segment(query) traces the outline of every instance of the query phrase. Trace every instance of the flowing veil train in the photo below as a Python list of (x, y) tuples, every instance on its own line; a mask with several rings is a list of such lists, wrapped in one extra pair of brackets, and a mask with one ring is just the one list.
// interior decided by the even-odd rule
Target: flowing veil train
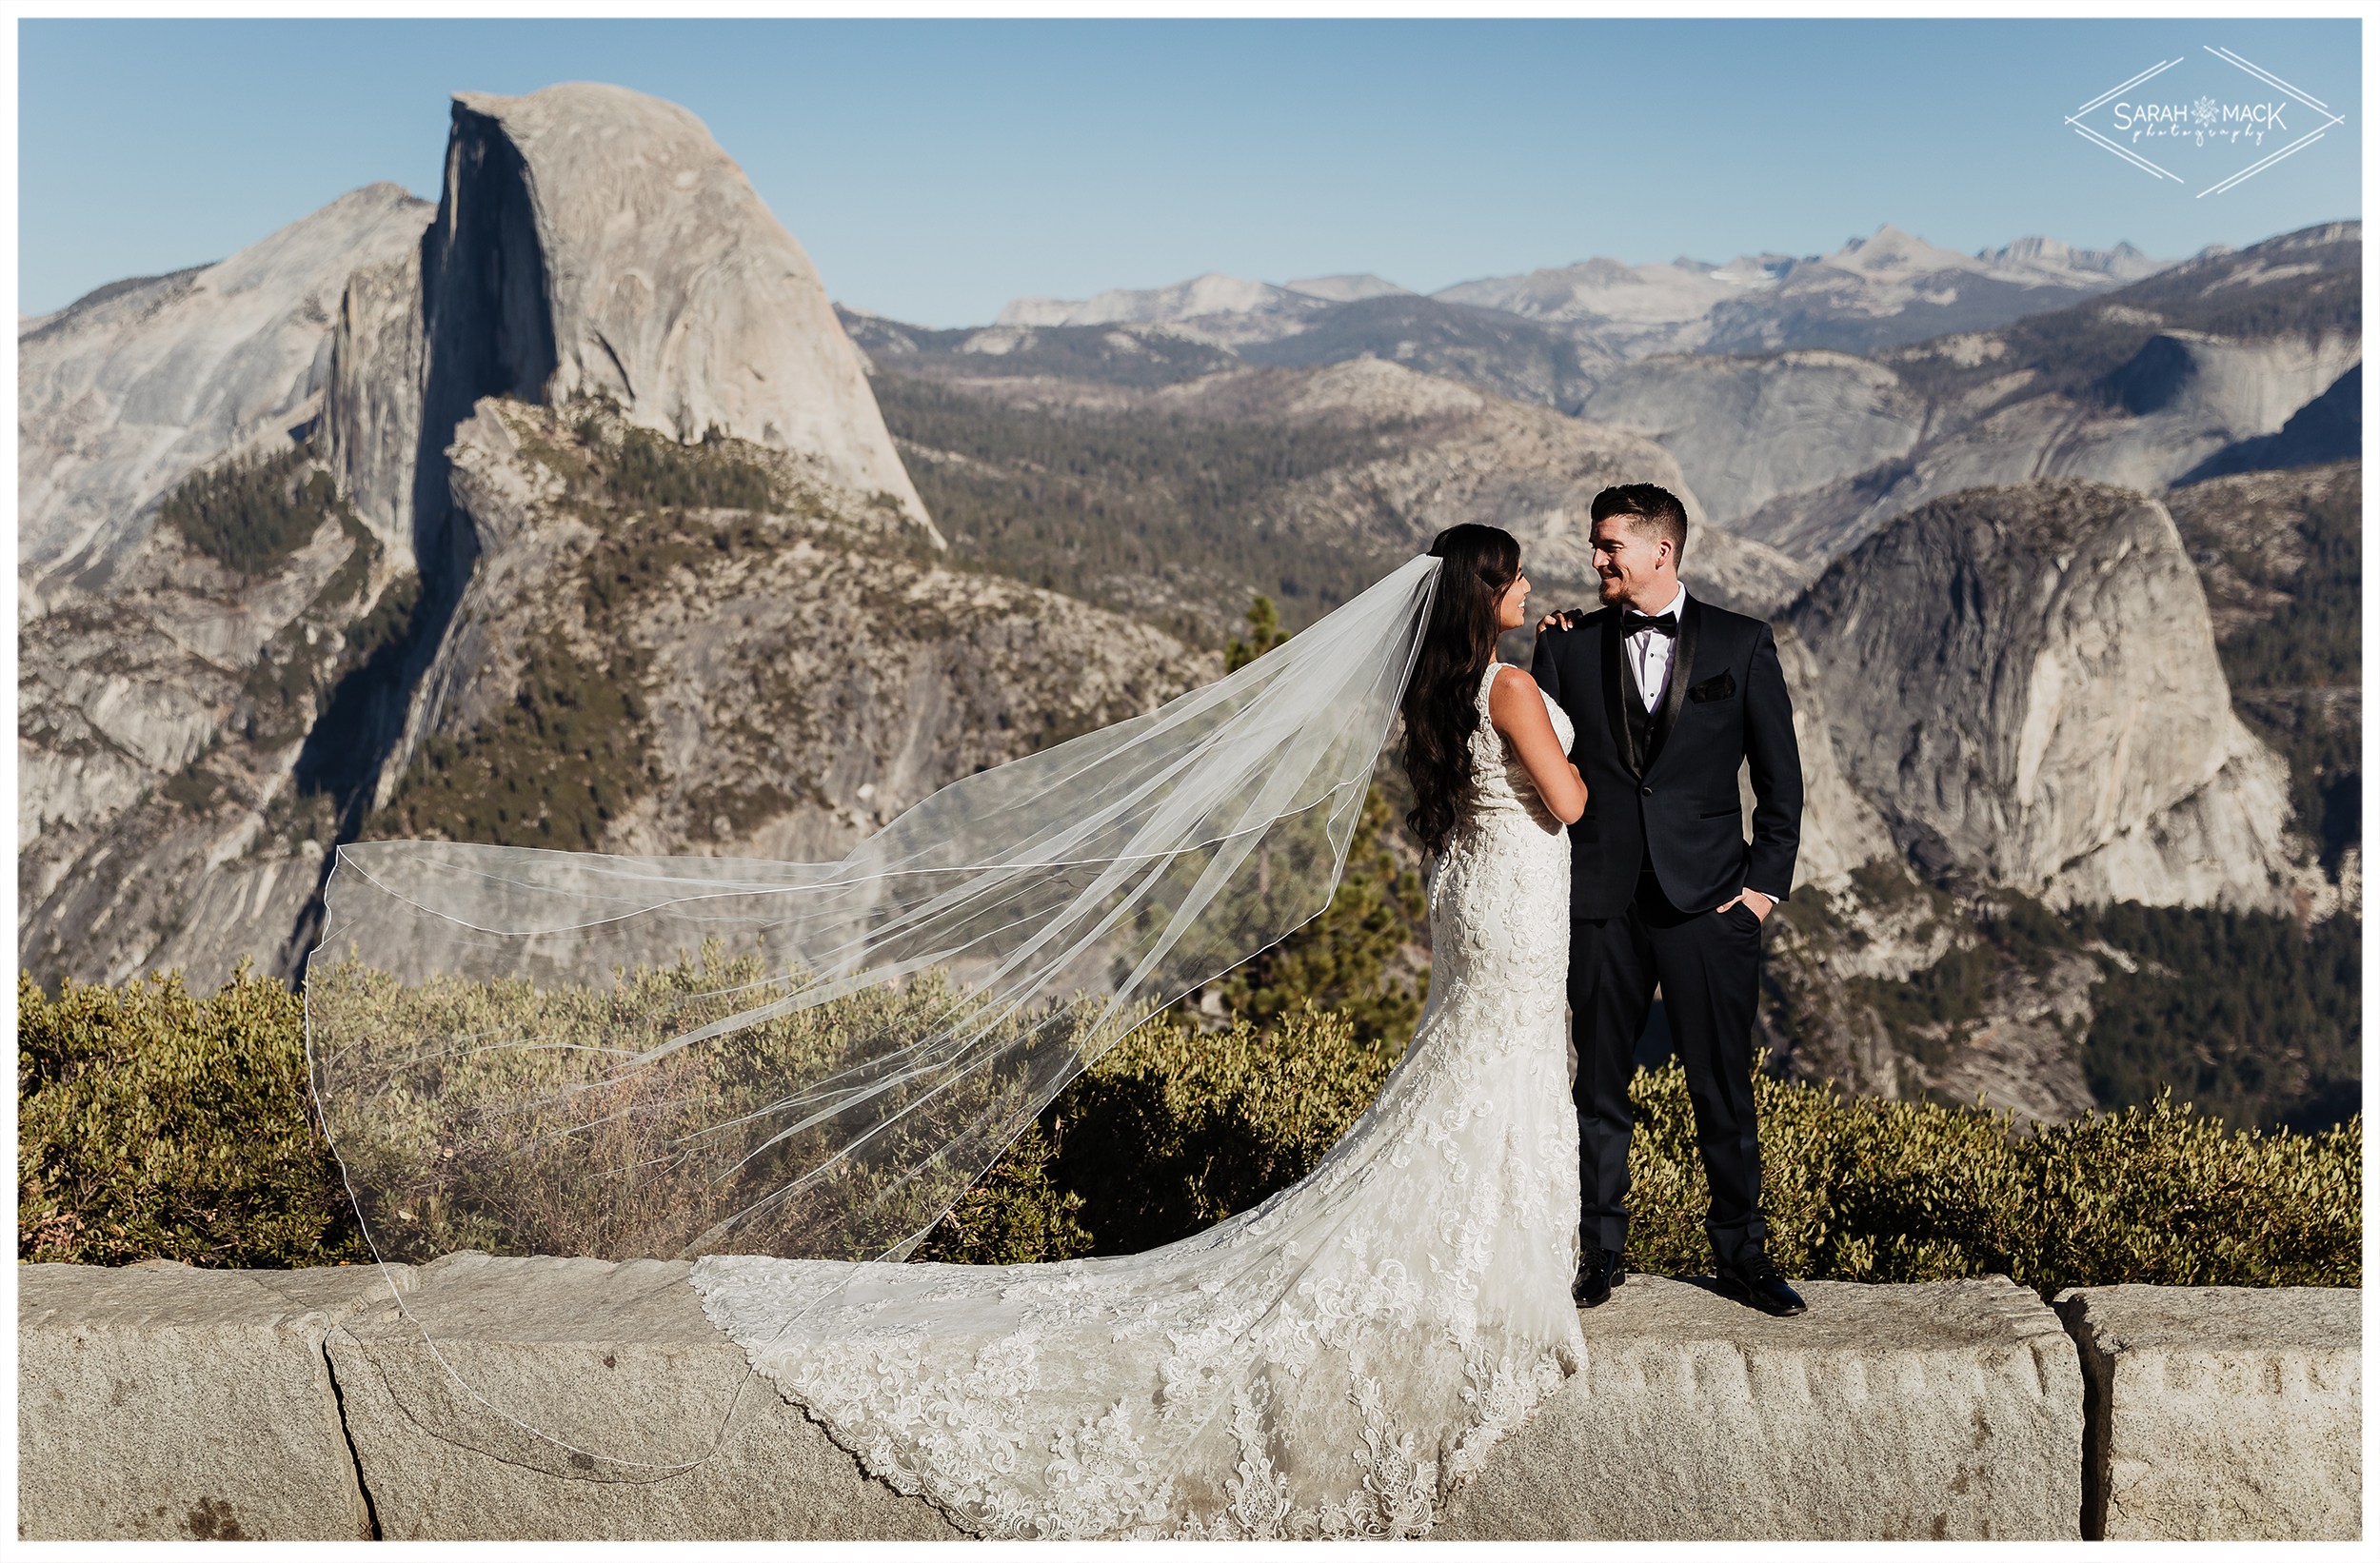
[[(1575, 1132), (1562, 1090), (1558, 949), (1567, 846), (1508, 784), (1487, 725), (1479, 851), (1451, 851), (1432, 889), (1438, 966), (1421, 1031), (1375, 1106), (1303, 1184), (1189, 1239), (1141, 1256), (1012, 1268), (871, 1263), (902, 1257), (1069, 1080), (1134, 1025), (1294, 930), (1326, 907), (1431, 608), (1439, 561), (1421, 556), (1240, 671), (1134, 719), (951, 783), (831, 863), (593, 855), (427, 841), (367, 842), (340, 849), (305, 991), (314, 1096), (369, 1241), (384, 1262), (465, 1251), (699, 1260), (693, 1277), (710, 1317), (872, 1471), (986, 1534), (1405, 1534), (1426, 1530), (1446, 1489), (1577, 1361), (1577, 1322), (1566, 1299), (1576, 1200)], [(517, 1429), (553, 1436), (442, 1352), (466, 1396)], [(1554, 897), (1551, 932), (1515, 931), (1533, 897)], [(408, 1308), (437, 1349), (440, 1320)], [(595, 1448), (581, 1458), (645, 1464)]]

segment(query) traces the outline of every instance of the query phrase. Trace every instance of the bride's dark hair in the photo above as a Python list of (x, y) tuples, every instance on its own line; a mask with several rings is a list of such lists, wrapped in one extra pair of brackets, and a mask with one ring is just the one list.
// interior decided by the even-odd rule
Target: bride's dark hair
[(1513, 535), (1490, 524), (1463, 524), (1439, 532), (1427, 552), (1442, 561), (1430, 615), (1402, 699), (1403, 763), (1418, 801), (1406, 819), (1427, 851), (1442, 855), (1462, 808), (1472, 801), (1475, 784), (1470, 762), (1471, 742), (1479, 722), (1478, 691), (1499, 632), (1496, 604), (1520, 571), (1519, 546)]

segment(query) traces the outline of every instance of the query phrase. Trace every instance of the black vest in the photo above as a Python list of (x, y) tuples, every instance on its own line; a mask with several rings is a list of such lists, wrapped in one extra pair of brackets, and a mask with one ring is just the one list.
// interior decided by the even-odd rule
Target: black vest
[[(1631, 752), (1639, 759), (1639, 774), (1650, 768), (1652, 758), (1649, 749), (1654, 713), (1647, 709), (1635, 669), (1634, 659), (1628, 655), (1623, 638), (1620, 648), (1623, 718), (1628, 729)], [(1639, 863), (1639, 895), (1651, 888), (1657, 896), (1657, 886), (1653, 883), (1653, 867), (1647, 846)]]
[(1639, 760), (1639, 772), (1649, 768), (1653, 758), (1649, 750), (1654, 713), (1646, 707), (1642, 688), (1636, 674), (1634, 659), (1628, 655), (1624, 638), (1620, 649), (1621, 663), (1623, 717), (1628, 728), (1632, 752)]

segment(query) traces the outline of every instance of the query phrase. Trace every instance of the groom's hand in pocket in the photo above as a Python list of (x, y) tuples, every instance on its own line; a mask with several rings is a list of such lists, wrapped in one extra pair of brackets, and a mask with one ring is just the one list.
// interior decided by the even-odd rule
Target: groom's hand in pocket
[(1746, 888), (1738, 891), (1738, 895), (1716, 908), (1717, 912), (1723, 913), (1731, 909), (1739, 902), (1747, 904), (1763, 924), (1775, 903), (1774, 900), (1760, 892)]

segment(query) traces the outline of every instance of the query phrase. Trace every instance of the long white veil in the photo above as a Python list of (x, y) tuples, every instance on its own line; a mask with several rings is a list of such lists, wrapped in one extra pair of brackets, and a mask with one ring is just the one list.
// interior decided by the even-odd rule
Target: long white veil
[(832, 863), (583, 854), (431, 841), (372, 841), (341, 847), (327, 891), (327, 926), (305, 974), (308, 1058), (317, 1105), (369, 1241), (383, 1261), (426, 1260), (452, 1251), (675, 1259), (723, 1252), (841, 1259), (901, 1258), (1078, 1073), (1140, 1020), (1284, 937), (1326, 908), (1429, 616), (1439, 561), (1422, 555), (1241, 670), (1140, 716), (944, 786)]

